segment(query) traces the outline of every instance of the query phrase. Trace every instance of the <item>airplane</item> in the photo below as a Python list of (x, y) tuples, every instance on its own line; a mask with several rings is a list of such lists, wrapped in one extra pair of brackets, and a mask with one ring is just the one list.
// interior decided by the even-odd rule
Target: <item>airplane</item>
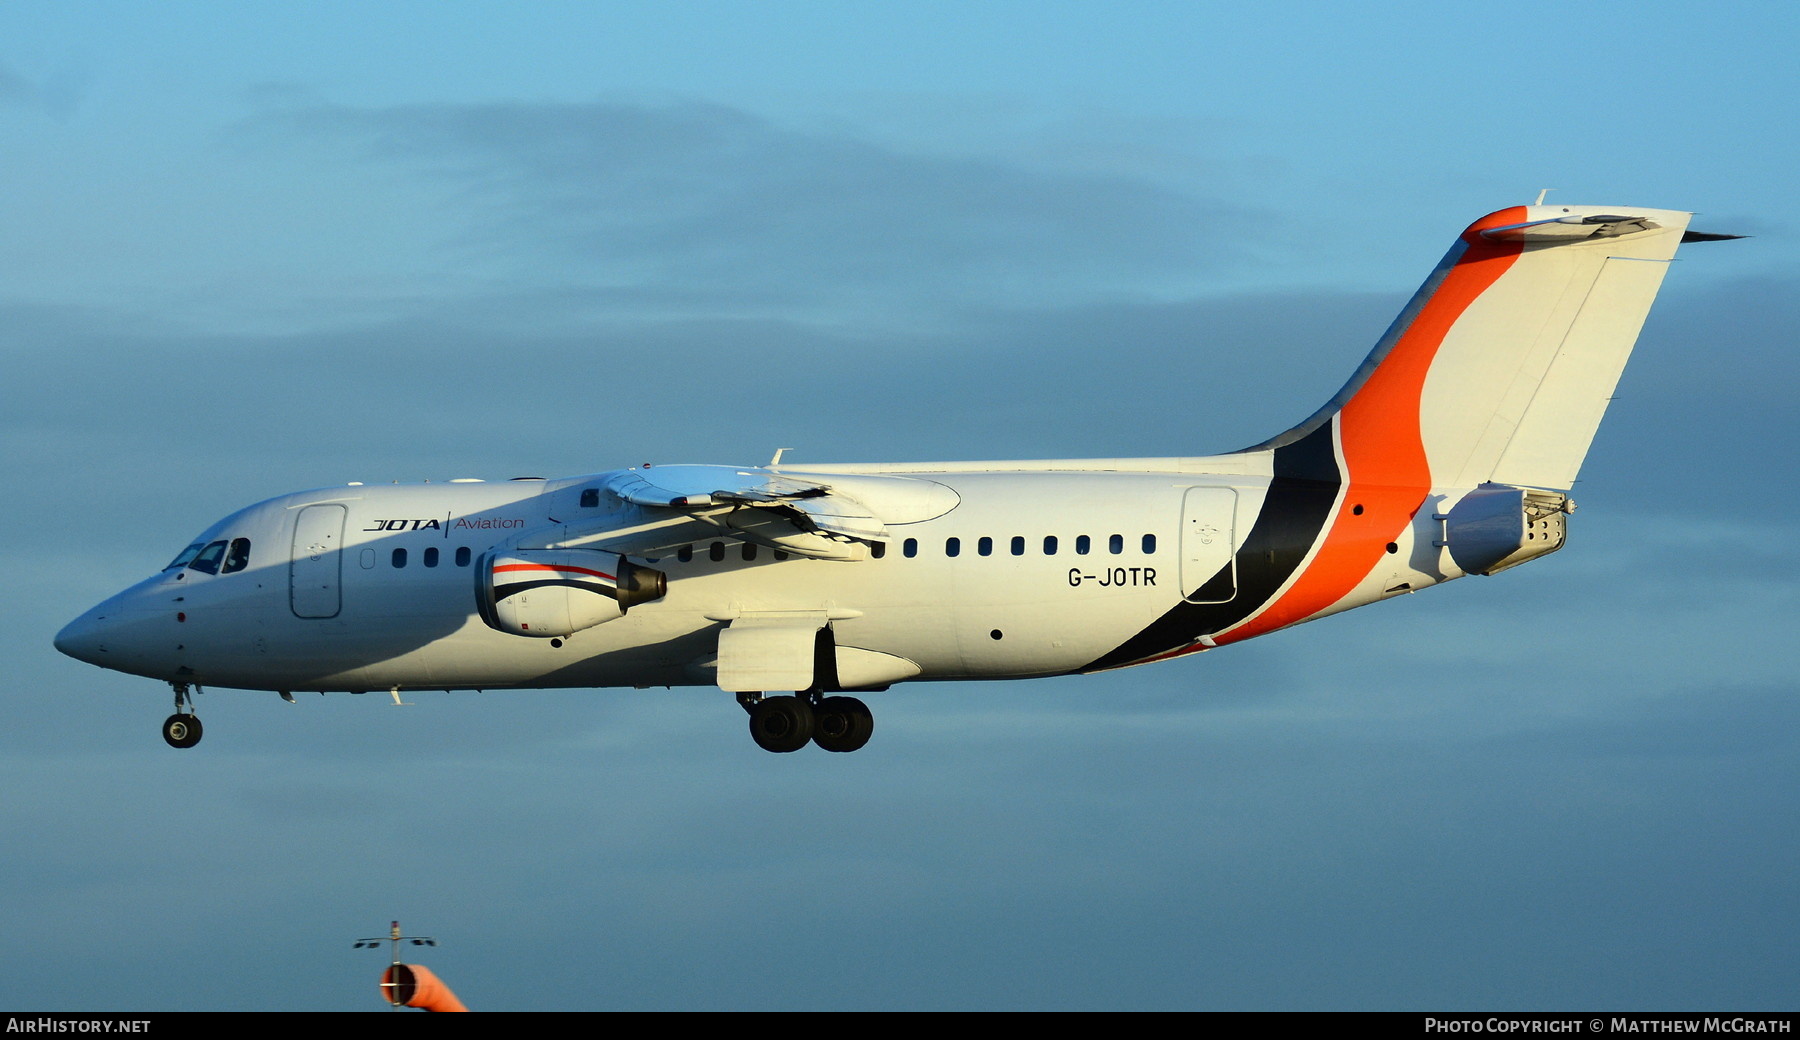
[(756, 744), (771, 752), (859, 750), (874, 731), (864, 696), (902, 682), (1033, 678), (1095, 672), (1180, 658), (1473, 574), (1493, 575), (1562, 548), (1577, 473), (1679, 243), (1734, 237), (1687, 231), (1690, 213), (1644, 208), (1546, 205), (1503, 208), (1469, 224), (1344, 387), (1305, 421), (1257, 445), (1214, 456), (830, 465), (710, 465), (650, 465), (572, 477), (325, 488), (275, 497), (214, 522), (158, 573), (103, 601), (60, 630), (55, 647), (84, 662), (170, 683), (176, 707), (162, 729), (169, 746), (192, 748), (203, 734), (190, 694), (205, 687), (350, 693), (474, 689), (714, 686), (736, 696)]

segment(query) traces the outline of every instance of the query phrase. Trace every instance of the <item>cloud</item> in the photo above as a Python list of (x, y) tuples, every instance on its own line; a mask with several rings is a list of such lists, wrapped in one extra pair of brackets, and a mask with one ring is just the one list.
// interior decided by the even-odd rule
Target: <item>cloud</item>
[(67, 119), (78, 109), (87, 94), (87, 77), (63, 69), (36, 82), (19, 74), (4, 64), (0, 64), (0, 105), (39, 111), (59, 120)]
[(28, 104), (36, 100), (37, 92), (34, 86), (5, 66), (0, 64), (0, 103), (19, 105)]
[(340, 149), (364, 161), (411, 170), (446, 185), (470, 231), (466, 249), (520, 251), (576, 280), (654, 294), (674, 292), (703, 297), (716, 309), (797, 308), (835, 313), (897, 296), (961, 303), (999, 299), (1040, 304), (1061, 298), (1177, 291), (1223, 261), (1246, 213), (1130, 174), (1036, 167), (995, 156), (935, 153), (886, 145), (846, 131), (788, 127), (728, 105), (692, 101), (433, 104), (379, 108), (297, 103), (268, 108), (238, 129), (242, 139), (297, 148)]

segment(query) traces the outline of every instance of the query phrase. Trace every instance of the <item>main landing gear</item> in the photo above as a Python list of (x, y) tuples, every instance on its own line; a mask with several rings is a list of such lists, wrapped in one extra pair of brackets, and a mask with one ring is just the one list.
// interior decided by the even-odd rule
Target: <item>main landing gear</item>
[(794, 752), (810, 742), (829, 752), (851, 752), (865, 746), (873, 731), (872, 713), (861, 700), (845, 696), (818, 697), (812, 694), (768, 697), (744, 692), (737, 697), (750, 716), (749, 726), (752, 739), (766, 751), (781, 753)]
[(170, 746), (180, 749), (191, 748), (201, 740), (203, 733), (202, 724), (193, 710), (189, 684), (182, 682), (171, 683), (174, 691), (175, 711), (163, 724), (163, 737)]

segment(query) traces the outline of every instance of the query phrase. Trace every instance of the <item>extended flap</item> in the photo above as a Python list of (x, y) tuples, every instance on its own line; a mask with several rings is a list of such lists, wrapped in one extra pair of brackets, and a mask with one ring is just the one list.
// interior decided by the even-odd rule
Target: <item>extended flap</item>
[(608, 477), (602, 486), (623, 501), (641, 506), (697, 512), (723, 507), (757, 507), (784, 512), (808, 529), (830, 537), (874, 542), (888, 540), (887, 523), (915, 523), (943, 515), (959, 503), (955, 492), (942, 484), (921, 478), (871, 475), (846, 476), (820, 472), (789, 474), (769, 469), (698, 465), (678, 465), (620, 471)]

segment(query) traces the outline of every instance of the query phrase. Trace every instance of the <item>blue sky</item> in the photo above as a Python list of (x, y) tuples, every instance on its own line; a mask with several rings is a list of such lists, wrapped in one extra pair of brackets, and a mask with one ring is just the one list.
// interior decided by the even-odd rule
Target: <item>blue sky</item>
[[(476, 1009), (1259, 1008), (1790, 1008), (1796, 985), (1797, 764), (1794, 353), (1800, 268), (1790, 201), (1800, 100), (1790, 5), (1308, 4), (382, 4), (8, 4), (0, 13), (0, 464), (16, 495), (1, 553), (18, 586), (4, 631), (11, 724), (0, 733), (0, 1009), (373, 1009), (378, 956), (348, 948), (395, 918), (443, 943), (426, 961)], [(1682, 251), (1584, 470), (1569, 548), (1544, 561), (1161, 667), (1023, 684), (901, 686), (873, 699), (878, 733), (856, 756), (762, 754), (718, 691), (572, 691), (302, 699), (216, 690), (201, 699), (207, 742), (178, 754), (158, 739), (167, 690), (55, 655), (49, 639), (68, 618), (161, 564), (214, 518), (272, 494), (329, 483), (590, 472), (642, 461), (760, 462), (781, 446), (793, 461), (1153, 455), (1231, 450), (1293, 423), (1334, 391), (1466, 221), (1546, 189), (1563, 201), (1696, 209), (1698, 227), (1756, 237)]]

